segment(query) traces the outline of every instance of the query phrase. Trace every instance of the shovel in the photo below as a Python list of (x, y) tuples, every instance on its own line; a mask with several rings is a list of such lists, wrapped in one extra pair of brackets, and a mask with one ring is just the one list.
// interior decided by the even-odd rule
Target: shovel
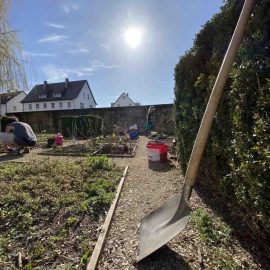
[(253, 7), (254, 0), (246, 0), (244, 4), (233, 35), (222, 64), (210, 97), (196, 138), (190, 158), (186, 174), (182, 193), (177, 194), (164, 204), (152, 212), (143, 217), (140, 222), (139, 251), (138, 262), (161, 247), (184, 230), (189, 220), (190, 214), (190, 209), (188, 203), (192, 190), (200, 163), (200, 162), (208, 136), (223, 90), (225, 84), (231, 67), (235, 59), (237, 50), (240, 45), (243, 35)]

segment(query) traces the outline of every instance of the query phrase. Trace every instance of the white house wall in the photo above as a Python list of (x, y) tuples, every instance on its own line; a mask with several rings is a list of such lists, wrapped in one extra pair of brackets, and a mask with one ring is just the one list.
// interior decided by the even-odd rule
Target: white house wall
[(0, 115), (5, 115), (6, 111), (6, 104), (1, 104), (0, 111)]
[(121, 107), (136, 106), (132, 100), (127, 96), (129, 95), (123, 94), (118, 98), (118, 100), (111, 106), (114, 107)]
[(80, 93), (77, 98), (74, 99), (74, 103), (75, 109), (79, 109), (82, 108), (81, 105), (82, 103), (83, 108), (95, 108), (96, 106), (95, 102), (92, 96), (89, 88), (86, 82), (82, 89)]
[[(24, 103), (23, 106), (23, 111), (27, 112), (32, 111), (43, 111), (62, 110), (66, 110), (75, 109), (74, 102), (73, 100), (63, 100), (59, 101), (48, 101), (29, 103)], [(29, 109), (29, 104), (32, 104), (32, 109)], [(70, 102), (71, 106), (72, 107), (68, 107), (68, 102)], [(44, 104), (48, 105), (47, 106), (47, 108), (44, 108)], [(52, 103), (54, 103), (54, 107), (52, 107)], [(62, 103), (62, 107), (61, 108), (60, 103)], [(38, 104), (38, 109), (36, 105), (36, 104)]]
[(11, 113), (22, 112), (23, 110), (23, 104), (20, 102), (25, 98), (26, 94), (25, 92), (22, 92), (20, 93), (7, 102), (6, 107), (7, 105), (7, 113)]

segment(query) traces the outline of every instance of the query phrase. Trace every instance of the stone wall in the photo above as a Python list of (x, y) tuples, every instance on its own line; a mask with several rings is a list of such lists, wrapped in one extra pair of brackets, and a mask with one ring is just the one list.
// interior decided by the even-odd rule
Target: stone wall
[[(43, 130), (54, 133), (61, 132), (61, 123), (60, 116), (81, 115), (96, 115), (103, 118), (105, 128), (108, 133), (112, 132), (114, 124), (120, 125), (122, 129), (126, 129), (133, 124), (137, 124), (140, 132), (143, 132), (149, 105), (147, 106), (123, 107), (93, 108), (89, 109), (71, 110), (48, 111), (30, 112), (26, 112), (14, 114), (18, 117), (20, 121), (29, 123), (36, 132), (40, 132)], [(160, 132), (165, 132), (174, 133), (173, 104), (161, 104), (159, 105), (155, 105), (155, 111), (153, 114), (152, 121), (155, 125), (154, 130)]]

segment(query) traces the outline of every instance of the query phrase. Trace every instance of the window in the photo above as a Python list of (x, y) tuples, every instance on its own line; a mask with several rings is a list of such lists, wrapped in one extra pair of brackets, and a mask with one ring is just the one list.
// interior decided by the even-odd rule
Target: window
[(63, 108), (63, 102), (59, 102), (59, 108)]
[(71, 101), (67, 102), (67, 107), (70, 108), (71, 108), (71, 102), (69, 102)]
[(32, 104), (27, 105), (29, 106), (29, 110), (32, 110)]
[(88, 94), (88, 99), (89, 101), (90, 97)]
[(94, 106), (90, 105), (89, 104), (89, 108), (92, 108)]
[(124, 99), (125, 101), (126, 97), (125, 94), (124, 96), (123, 94), (122, 99)]
[(129, 103), (129, 106), (131, 106), (133, 105)]
[(43, 103), (43, 108), (46, 109), (47, 107), (47, 103)]
[(80, 103), (80, 108), (83, 109), (84, 107), (84, 103)]
[(39, 99), (46, 99), (47, 95), (45, 94), (40, 94), (39, 97)]
[(51, 103), (51, 108), (55, 108), (55, 103)]
[(84, 92), (83, 95), (84, 100), (86, 96)]
[(36, 107), (36, 109), (39, 109), (39, 104), (37, 102)]
[(53, 93), (53, 97), (56, 98), (57, 98), (61, 97), (61, 93)]
[(117, 104), (117, 107), (120, 107), (120, 104)]
[(13, 111), (16, 111), (17, 110), (16, 106), (13, 106)]

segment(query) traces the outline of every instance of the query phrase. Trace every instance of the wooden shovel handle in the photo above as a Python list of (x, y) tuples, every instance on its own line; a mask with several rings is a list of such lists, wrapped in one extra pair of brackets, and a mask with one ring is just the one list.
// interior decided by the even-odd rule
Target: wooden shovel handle
[(193, 148), (190, 158), (188, 166), (185, 177), (185, 184), (192, 186), (194, 184), (201, 159), (208, 136), (217, 108), (221, 98), (226, 81), (232, 65), (235, 59), (237, 50), (240, 45), (244, 32), (246, 26), (248, 22), (252, 9), (255, 0), (245, 0), (242, 10), (235, 29), (234, 33), (232, 37), (222, 64), (217, 77), (202, 120)]

